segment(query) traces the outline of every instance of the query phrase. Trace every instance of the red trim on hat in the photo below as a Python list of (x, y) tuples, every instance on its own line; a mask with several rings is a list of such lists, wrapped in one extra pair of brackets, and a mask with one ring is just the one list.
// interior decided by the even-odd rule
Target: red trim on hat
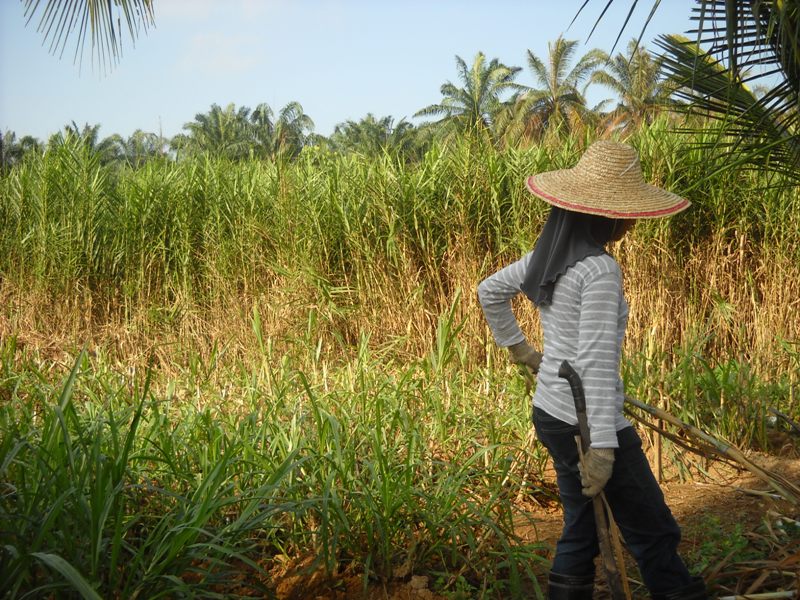
[(689, 200), (683, 199), (674, 206), (669, 208), (651, 211), (643, 211), (632, 213), (625, 213), (613, 210), (599, 208), (589, 207), (559, 199), (543, 191), (533, 183), (533, 176), (529, 176), (526, 182), (529, 191), (562, 208), (579, 212), (584, 212), (590, 209), (594, 214), (598, 214), (615, 218), (643, 218), (665, 216), (677, 213), (690, 205)]

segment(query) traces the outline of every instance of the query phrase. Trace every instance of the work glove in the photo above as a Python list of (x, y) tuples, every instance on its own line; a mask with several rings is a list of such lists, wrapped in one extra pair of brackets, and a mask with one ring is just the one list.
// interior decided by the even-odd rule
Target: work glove
[(581, 479), (583, 495), (591, 498), (600, 493), (608, 481), (612, 474), (614, 461), (614, 448), (590, 448), (581, 458), (579, 462), (579, 468)]
[(536, 351), (524, 340), (508, 347), (509, 354), (512, 362), (519, 365), (527, 367), (535, 374), (538, 373), (542, 358), (542, 354)]

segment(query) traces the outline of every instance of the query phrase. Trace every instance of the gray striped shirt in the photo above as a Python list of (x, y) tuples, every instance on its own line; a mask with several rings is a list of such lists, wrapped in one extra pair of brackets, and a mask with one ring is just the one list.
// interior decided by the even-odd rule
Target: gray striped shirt
[[(622, 415), (624, 388), (619, 374), (621, 349), (628, 318), (628, 306), (622, 291), (622, 274), (617, 262), (608, 254), (583, 259), (567, 270), (556, 282), (551, 305), (539, 307), (544, 337), (543, 358), (532, 403), (552, 416), (571, 424), (577, 423), (573, 397), (568, 383), (557, 375), (560, 364), (566, 358), (581, 376), (585, 392), (592, 447), (611, 448), (618, 446), (616, 431), (631, 425)], [(511, 299), (519, 293), (532, 252), (518, 261), (502, 269), (486, 279), (478, 285), (478, 296), (489, 326), (498, 345), (506, 347), (525, 340), (511, 307)]]

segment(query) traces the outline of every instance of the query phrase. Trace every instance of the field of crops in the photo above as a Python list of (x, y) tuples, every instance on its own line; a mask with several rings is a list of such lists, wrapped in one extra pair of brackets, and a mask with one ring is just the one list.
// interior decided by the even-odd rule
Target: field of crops
[[(457, 598), (535, 595), (553, 549), (517, 535), (529, 504), (553, 499), (553, 487), (544, 480), (545, 451), (528, 438), (530, 409), (523, 382), (494, 345), (474, 296), (478, 281), (532, 247), (547, 208), (523, 190), (524, 175), (574, 164), (588, 140), (574, 138), (567, 143), (503, 150), (469, 139), (434, 146), (420, 162), (339, 154), (308, 147), (296, 160), (153, 159), (138, 169), (105, 165), (80, 145), (65, 144), (14, 167), (0, 178), (0, 578), (0, 596), (168, 597), (276, 594), (276, 577), (301, 565), (330, 574), (356, 573), (364, 588), (425, 573), (436, 592)], [(800, 197), (761, 172), (725, 171), (660, 119), (632, 136), (649, 180), (690, 198), (694, 207), (669, 221), (643, 222), (613, 251), (622, 265), (631, 315), (623, 367), (628, 392), (737, 445), (766, 451), (769, 408), (798, 417), (797, 382), (800, 371)], [(516, 310), (533, 345), (542, 344), (535, 311), (520, 301)], [(673, 457), (682, 476), (692, 477), (692, 458), (677, 452)]]

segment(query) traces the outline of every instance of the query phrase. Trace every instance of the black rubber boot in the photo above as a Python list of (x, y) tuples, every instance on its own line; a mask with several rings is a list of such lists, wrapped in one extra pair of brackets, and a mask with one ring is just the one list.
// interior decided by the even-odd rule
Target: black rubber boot
[(652, 595), (653, 600), (707, 600), (708, 596), (705, 584), (702, 578), (698, 577), (693, 577), (691, 583), (683, 587), (664, 593)]
[(549, 574), (548, 596), (549, 600), (592, 600), (594, 582), (594, 576), (574, 576), (558, 574), (551, 571)]

